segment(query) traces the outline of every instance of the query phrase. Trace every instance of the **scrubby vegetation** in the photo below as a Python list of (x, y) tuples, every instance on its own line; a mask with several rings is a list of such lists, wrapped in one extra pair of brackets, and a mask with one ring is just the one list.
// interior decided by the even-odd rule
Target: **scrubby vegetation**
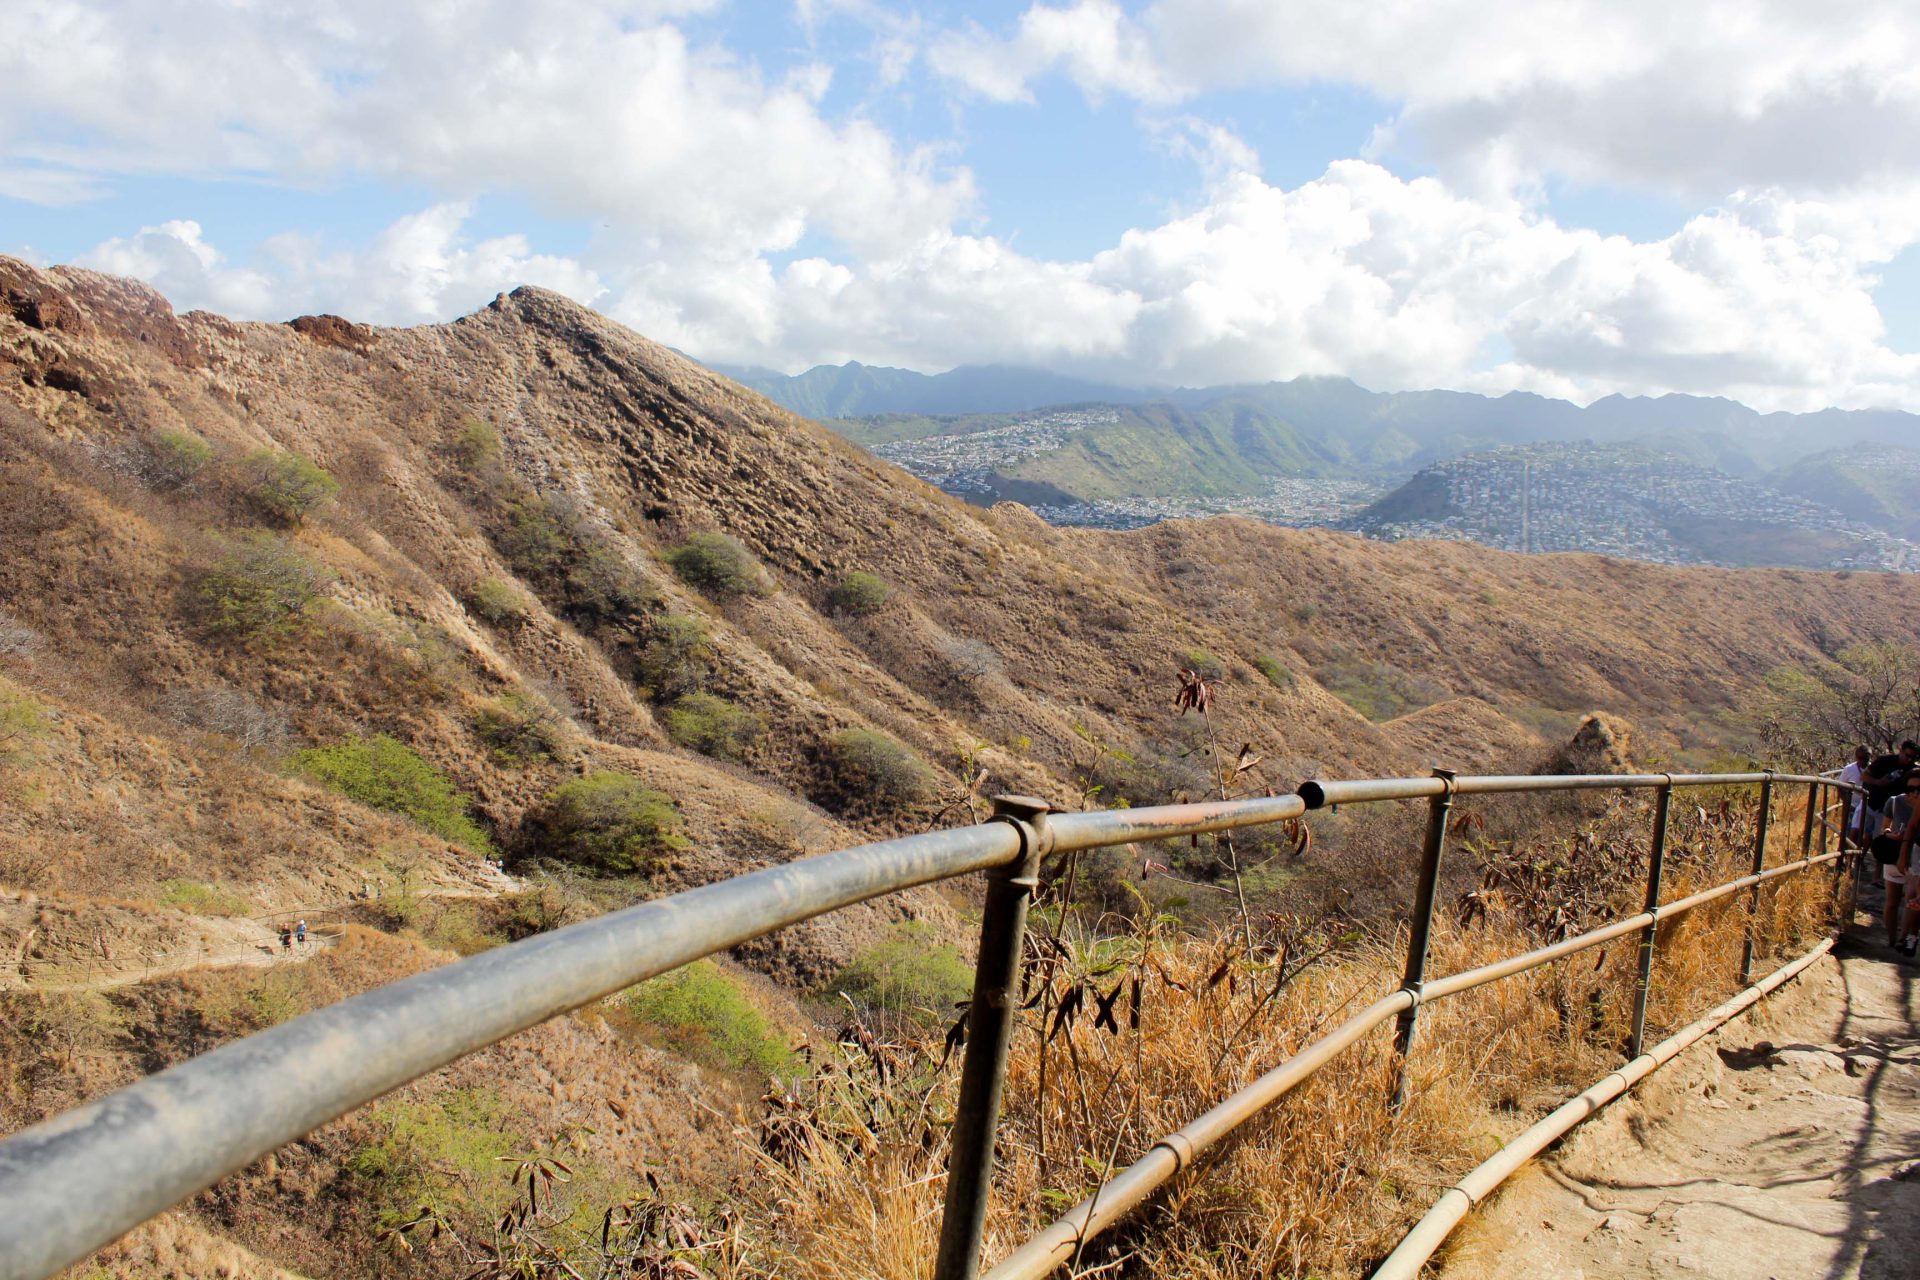
[(161, 905), (200, 915), (225, 916), (245, 916), (253, 910), (253, 904), (240, 895), (222, 886), (176, 878), (164, 882), (162, 894), (158, 900)]
[(829, 592), (827, 601), (830, 611), (855, 617), (871, 615), (882, 608), (894, 592), (892, 586), (877, 575), (863, 571), (855, 571), (845, 578)]
[(670, 701), (696, 691), (710, 676), (713, 653), (710, 632), (705, 621), (692, 615), (666, 614), (653, 620), (651, 632), (634, 661), (635, 675), (640, 684), (658, 701)]
[(486, 578), (475, 583), (467, 592), (465, 603), (474, 615), (491, 624), (501, 626), (517, 622), (525, 617), (529, 609), (528, 601), (517, 588), (497, 578)]
[(825, 987), (826, 994), (846, 996), (865, 1017), (887, 1027), (941, 1024), (951, 1021), (956, 1007), (970, 996), (973, 983), (973, 968), (955, 945), (939, 940), (925, 924), (910, 923), (897, 927), (888, 940), (860, 954)]
[(675, 742), (713, 757), (735, 761), (742, 761), (765, 733), (765, 720), (757, 714), (715, 695), (695, 692), (683, 696), (663, 713), (663, 720), (669, 734)]
[(1855, 746), (1864, 745), (1876, 754), (1893, 751), (1901, 740), (1920, 729), (1920, 649), (1889, 642), (1850, 647), (1811, 668), (1779, 667), (1767, 675), (1764, 693), (1746, 713), (1756, 749), (1772, 764), (1821, 770), (1850, 757)]
[(314, 511), (334, 498), (340, 487), (338, 481), (310, 459), (294, 453), (265, 449), (249, 453), (240, 464), (247, 495), (253, 504), (269, 518), (289, 524), (297, 524)]
[(1277, 688), (1284, 690), (1293, 688), (1294, 680), (1291, 671), (1271, 655), (1262, 655), (1254, 658), (1254, 665), (1261, 675)]
[(764, 568), (745, 545), (731, 535), (718, 532), (697, 533), (666, 553), (666, 559), (677, 575), (690, 586), (718, 597), (766, 595), (772, 591), (772, 584)]
[(926, 762), (908, 748), (880, 731), (852, 728), (834, 733), (825, 744), (827, 759), (839, 798), (855, 807), (899, 808), (924, 803), (931, 797), (935, 787), (935, 775)]
[(1446, 691), (1432, 682), (1409, 674), (1386, 663), (1336, 662), (1315, 673), (1324, 687), (1369, 719), (1378, 722), (1397, 718), (1441, 700)]
[(149, 441), (147, 466), (149, 477), (156, 486), (167, 489), (178, 489), (188, 484), (203, 472), (214, 459), (214, 450), (205, 440), (189, 431), (171, 428), (156, 431)]
[(39, 704), (28, 695), (0, 685), (0, 763), (25, 753), (32, 741), (46, 730), (46, 718)]
[(194, 600), (202, 620), (212, 631), (233, 636), (270, 641), (286, 637), (305, 626), (311, 609), (331, 580), (331, 575), (284, 538), (264, 530), (239, 534), (198, 577)]
[(557, 759), (564, 754), (567, 730), (565, 717), (544, 698), (534, 693), (513, 691), (487, 704), (476, 713), (473, 722), (474, 734), (488, 749), (493, 758), (504, 764), (521, 765)]
[(624, 1008), (650, 1039), (669, 1049), (725, 1071), (753, 1071), (765, 1076), (791, 1073), (797, 1062), (782, 1035), (745, 993), (741, 981), (711, 961), (702, 960), (636, 986), (620, 998)]
[(326, 786), (371, 807), (405, 816), (426, 830), (473, 851), (487, 854), (493, 846), (485, 831), (470, 815), (468, 801), (445, 775), (407, 745), (384, 733), (295, 752), (289, 759), (294, 767)]
[(604, 770), (564, 783), (550, 794), (541, 809), (530, 817), (526, 852), (529, 857), (558, 859), (596, 873), (613, 875), (648, 874), (660, 860), (685, 845), (678, 832), (681, 816), (669, 797), (627, 775)]
[(466, 1088), (448, 1091), (426, 1101), (388, 1100), (375, 1104), (368, 1118), (375, 1137), (346, 1160), (346, 1168), (359, 1179), (381, 1227), (394, 1227), (423, 1212), (491, 1219), (515, 1194), (502, 1175), (502, 1165), (516, 1150), (516, 1138), (499, 1097), (490, 1090)]

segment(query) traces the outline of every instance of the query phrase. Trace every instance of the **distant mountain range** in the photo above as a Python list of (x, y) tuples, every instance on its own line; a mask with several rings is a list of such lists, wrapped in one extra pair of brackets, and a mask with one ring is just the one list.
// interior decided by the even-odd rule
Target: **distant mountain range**
[[(982, 425), (1005, 426), (1004, 415), (1074, 405), (1148, 410), (1119, 418), (1128, 429), (1170, 429), (1205, 452), (1238, 455), (1255, 474), (1404, 472), (1476, 448), (1547, 441), (1649, 442), (1735, 474), (1761, 474), (1790, 459), (1858, 444), (1904, 444), (1920, 440), (1920, 416), (1893, 410), (1824, 410), (1808, 414), (1762, 413), (1725, 398), (1666, 394), (1659, 397), (1609, 396), (1584, 407), (1521, 391), (1497, 397), (1451, 391), (1371, 392), (1344, 378), (1302, 377), (1290, 381), (1192, 389), (1129, 388), (1008, 365), (963, 366), (942, 374), (861, 365), (819, 366), (793, 377), (765, 369), (721, 367), (718, 370), (808, 418), (869, 420), (847, 432), (857, 438), (963, 434)], [(1003, 420), (986, 425), (961, 421), (897, 424), (870, 421), (889, 417), (960, 419), (985, 415)]]
[(871, 417), (885, 414), (950, 415), (1020, 412), (1046, 407), (1086, 402), (1133, 404), (1168, 393), (1164, 390), (1142, 390), (1094, 382), (1039, 370), (1003, 365), (963, 366), (938, 375), (851, 362), (837, 366), (821, 365), (794, 376), (758, 367), (714, 365), (716, 371), (757, 391), (792, 411), (814, 419)]
[[(1764, 414), (1725, 398), (1609, 396), (1585, 407), (1520, 391), (1496, 397), (1442, 390), (1376, 393), (1340, 377), (1193, 389), (1131, 389), (1008, 366), (967, 366), (939, 375), (852, 364), (817, 367), (794, 377), (757, 369), (722, 370), (796, 412), (815, 418), (936, 485), (976, 503), (1019, 500), (1057, 523), (1128, 526), (1173, 516), (1236, 512), (1290, 525), (1334, 525), (1386, 536), (1462, 537), (1523, 550), (1590, 550), (1677, 563), (1768, 564), (1820, 567), (1907, 567), (1920, 524), (1911, 495), (1920, 492), (1919, 415), (1879, 410)], [(1519, 525), (1520, 460), (1538, 465), (1540, 519)], [(1462, 494), (1488, 482), (1501, 489), (1463, 507)]]

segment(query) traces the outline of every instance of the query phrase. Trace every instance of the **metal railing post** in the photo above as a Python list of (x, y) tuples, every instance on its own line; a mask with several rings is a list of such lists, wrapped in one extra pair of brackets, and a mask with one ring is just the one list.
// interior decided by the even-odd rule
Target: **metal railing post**
[(989, 872), (979, 952), (967, 1025), (966, 1046), (950, 1149), (946, 1194), (934, 1275), (937, 1280), (973, 1280), (977, 1276), (994, 1162), (994, 1144), (1019, 986), (1027, 909), (1037, 880), (1039, 862), (1050, 841), (1046, 818), (1050, 806), (1042, 800), (1006, 795), (994, 797), (994, 819), (1011, 823), (1021, 831), (1022, 854), (1016, 862)]
[(1627, 1057), (1630, 1062), (1642, 1053), (1656, 938), (1664, 862), (1668, 831), (1672, 783), (1670, 773), (1668, 781), (1657, 790), (1644, 911), (1656, 917), (1645, 926), (1640, 939), (1634, 1006)]
[(1400, 1014), (1394, 1040), (1395, 1078), (1391, 1104), (1396, 1111), (1405, 1105), (1407, 1090), (1407, 1064), (1417, 1029), (1419, 1014), (1418, 998), (1423, 989), (1440, 867), (1445, 843), (1446, 829), (1454, 792), (1454, 771), (1435, 768), (1433, 774), (1447, 783), (1445, 790), (1429, 799), (1429, 810), (1414, 909), (1410, 924), (1409, 948), (1402, 988), (1414, 994), (1416, 1001)]
[[(1750, 985), (1757, 938), (1758, 916), (1763, 885), (1755, 884), (1750, 893), (1738, 986), (1743, 989)], [(1756, 875), (1764, 870), (1765, 848), (1770, 826), (1773, 773), (1769, 770), (1761, 785), (1760, 801), (1756, 835), (1750, 873)]]

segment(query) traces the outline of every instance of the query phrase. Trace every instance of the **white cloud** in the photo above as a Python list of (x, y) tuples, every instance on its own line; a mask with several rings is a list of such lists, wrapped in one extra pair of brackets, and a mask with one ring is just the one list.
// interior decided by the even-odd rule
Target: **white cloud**
[(573, 260), (532, 253), (524, 237), (510, 236), (471, 242), (461, 232), (470, 212), (465, 204), (447, 203), (403, 217), (358, 249), (331, 250), (313, 236), (285, 235), (266, 241), (254, 266), (232, 266), (223, 253), (204, 240), (202, 228), (193, 221), (171, 221), (101, 244), (77, 260), (81, 266), (147, 280), (182, 308), (202, 308), (241, 318), (284, 319), (300, 313), (333, 312), (372, 323), (409, 324), (433, 321), (475, 309), (499, 292), (523, 284), (539, 284), (591, 304), (605, 291), (594, 273)]
[(1920, 174), (1920, 9), (1902, 0), (1703, 0), (1677, 8), (1668, 0), (1297, 0), (1155, 0), (1136, 19), (1108, 0), (1079, 0), (1068, 6), (1033, 4), (1003, 38), (971, 28), (947, 38), (953, 53), (933, 65), (976, 92), (1001, 100), (1020, 100), (1039, 76), (1063, 74), (1087, 92), (1164, 103), (1241, 85), (1326, 83), (1359, 87), (1396, 106), (1398, 115), (1379, 140), (1418, 145), (1453, 183), (1502, 187), (1529, 173), (1557, 173), (1587, 182), (1627, 182), (1711, 200), (1741, 185), (1830, 191)]
[(1151, 102), (1168, 102), (1184, 95), (1181, 87), (1169, 80), (1145, 32), (1110, 0), (1078, 0), (1067, 6), (1034, 5), (1020, 17), (1015, 34), (1002, 41), (976, 24), (937, 39), (927, 51), (933, 69), (992, 101), (1022, 101), (1030, 99), (1029, 82), (1052, 71), (1063, 73), (1091, 97), (1112, 93)]
[[(1137, 231), (1084, 263), (1050, 263), (1024, 257), (995, 239), (941, 233), (901, 257), (842, 263), (807, 258), (784, 269), (655, 266), (616, 293), (609, 310), (638, 328), (712, 359), (778, 365), (851, 359), (924, 368), (979, 361), (1038, 363), (1120, 381), (1202, 384), (1344, 373), (1371, 387), (1525, 388), (1578, 398), (1681, 390), (1734, 396), (1766, 408), (1895, 403), (1920, 408), (1920, 359), (1888, 351), (1872, 296), (1875, 237), (1845, 224), (1860, 219), (1852, 208), (1760, 199), (1697, 217), (1672, 238), (1647, 244), (1562, 226), (1510, 200), (1476, 200), (1433, 179), (1403, 180), (1368, 162), (1348, 161), (1289, 191), (1241, 171), (1221, 181), (1204, 209)], [(1886, 220), (1918, 205), (1888, 195)], [(1881, 247), (1910, 233), (1898, 226), (1882, 235)]]
[(965, 170), (945, 171), (931, 148), (902, 149), (866, 120), (832, 123), (820, 113), (824, 67), (773, 84), (721, 49), (699, 46), (658, 15), (705, 5), (632, 5), (621, 0), (477, 0), (457, 5), (395, 5), (386, 0), (268, 1), (223, 9), (211, 57), (212, 27), (182, 21), (173, 0), (13, 0), (0, 40), (0, 154), (78, 173), (245, 174), (309, 183), (368, 173), (466, 198), (492, 190), (524, 191), (556, 213), (582, 213), (671, 242), (746, 253), (784, 250), (809, 228), (838, 238), (860, 253), (899, 247), (968, 213), (975, 197)]
[[(153, 172), (319, 184), (370, 177), (434, 190), (436, 202), (357, 245), (302, 234), (274, 237), (235, 262), (189, 221), (162, 222), (96, 247), (87, 263), (151, 279), (182, 305), (274, 318), (320, 309), (393, 324), (446, 318), (522, 281), (557, 287), (696, 355), (788, 367), (849, 358), (930, 368), (987, 360), (1047, 365), (1120, 380), (1204, 383), (1344, 372), (1372, 386), (1524, 387), (1577, 397), (1684, 389), (1733, 395), (1764, 406), (1920, 401), (1916, 359), (1888, 351), (1871, 294), (1877, 267), (1920, 238), (1920, 129), (1897, 127), (1916, 108), (1914, 19), (1884, 5), (1835, 0), (1813, 16), (1784, 0), (1704, 0), (1681, 21), (1645, 0), (1343, 4), (1162, 0), (1137, 18), (1102, 0), (1032, 7), (1004, 39), (973, 27), (934, 43), (927, 60), (977, 94), (1016, 100), (1043, 74), (1156, 105), (1184, 101), (1204, 86), (1284, 80), (1354, 83), (1401, 103), (1394, 128), (1442, 160), (1438, 177), (1409, 180), (1351, 158), (1290, 189), (1262, 181), (1253, 148), (1221, 125), (1155, 105), (1146, 124), (1205, 175), (1203, 203), (1074, 261), (1042, 261), (971, 229), (973, 179), (935, 147), (903, 145), (871, 118), (823, 113), (832, 70), (824, 62), (775, 78), (663, 20), (699, 6), (579, 0), (395, 7), (387, 0), (261, 0), (224, 10), (216, 58), (170, 0), (15, 0), (0, 40), (0, 174), (40, 173), (49, 198), (122, 173)], [(1644, 244), (1559, 225), (1526, 199), (1524, 183), (1541, 171), (1709, 190), (1718, 203), (1669, 239)], [(525, 237), (467, 235), (472, 203), (497, 190), (517, 193), (545, 214), (598, 227), (575, 257), (541, 255)], [(812, 0), (808, 15), (850, 14), (873, 28), (881, 62), (917, 66), (918, 28), (877, 17), (864, 0)], [(1854, 115), (1832, 138), (1817, 127), (1838, 104)]]

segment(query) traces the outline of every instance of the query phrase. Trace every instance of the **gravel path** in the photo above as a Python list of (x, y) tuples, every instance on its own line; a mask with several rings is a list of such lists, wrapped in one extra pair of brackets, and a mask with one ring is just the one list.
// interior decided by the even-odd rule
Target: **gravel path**
[(1516, 1178), (1461, 1230), (1439, 1273), (1450, 1280), (1534, 1277), (1551, 1280), (1697, 1276), (1728, 1280), (1777, 1280), (1920, 1277), (1920, 967), (1883, 946), (1878, 921), (1863, 918), (1840, 948), (1763, 1005), (1693, 1048)]

